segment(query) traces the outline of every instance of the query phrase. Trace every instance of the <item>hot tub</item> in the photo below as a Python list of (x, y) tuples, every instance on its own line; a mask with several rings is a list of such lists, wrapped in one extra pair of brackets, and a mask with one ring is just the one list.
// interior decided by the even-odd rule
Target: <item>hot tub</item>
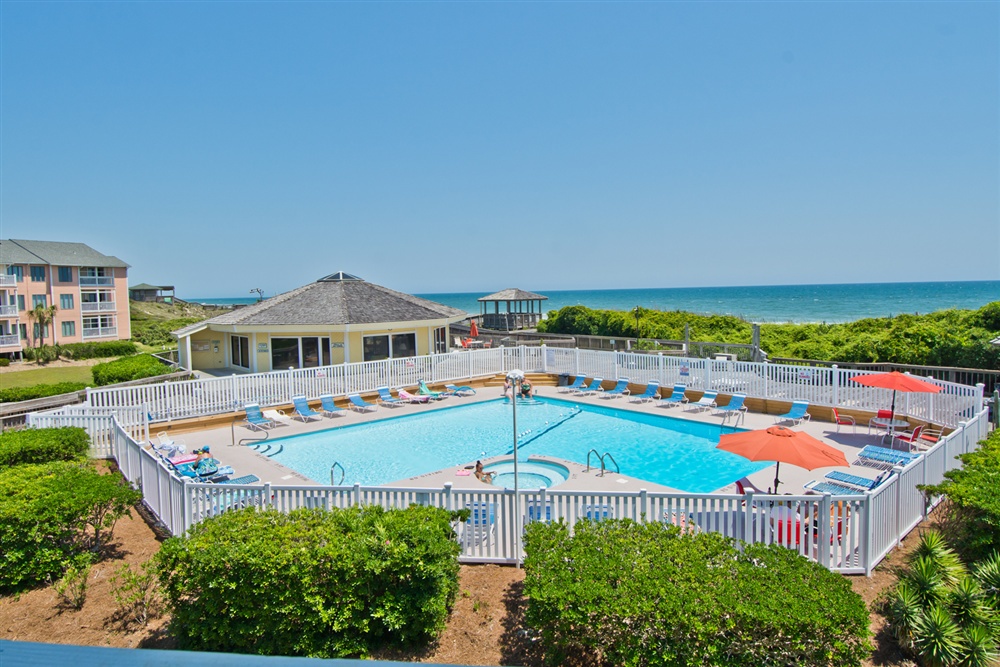
[[(562, 483), (568, 479), (570, 472), (565, 466), (549, 461), (532, 459), (525, 461), (518, 461), (518, 489), (535, 489), (552, 487)], [(492, 485), (506, 488), (514, 488), (514, 459), (506, 459), (483, 466), (484, 471), (494, 473)]]

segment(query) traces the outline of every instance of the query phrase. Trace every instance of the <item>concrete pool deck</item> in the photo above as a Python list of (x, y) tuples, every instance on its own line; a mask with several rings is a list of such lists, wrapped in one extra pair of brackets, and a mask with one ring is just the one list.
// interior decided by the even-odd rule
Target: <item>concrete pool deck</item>
[[(393, 408), (381, 407), (376, 411), (361, 413), (348, 410), (333, 418), (322, 417), (306, 423), (290, 419), (265, 432), (251, 430), (240, 424), (243, 414), (235, 415), (233, 426), (183, 434), (174, 439), (184, 443), (189, 451), (207, 445), (217, 460), (236, 469), (236, 475), (255, 474), (263, 481), (281, 485), (313, 485), (317, 483), (259, 453), (248, 441), (280, 438), (359, 424), (500, 398), (502, 391), (500, 387), (481, 387), (475, 396), (449, 398), (424, 404), (408, 404)], [(673, 491), (668, 487), (608, 471), (602, 478), (599, 468), (586, 472), (584, 465), (550, 457), (534, 457), (557, 461), (569, 467), (571, 478), (554, 489), (602, 492), (646, 491)], [(723, 420), (709, 411), (695, 412), (682, 405), (661, 407), (654, 403), (630, 403), (627, 397), (604, 399), (594, 396), (573, 396), (558, 392), (556, 387), (542, 386), (535, 392), (539, 397), (567, 400), (577, 404), (609, 407), (720, 425)], [(821, 421), (806, 421), (795, 427), (842, 451), (851, 463), (863, 446), (880, 444), (880, 436), (868, 435), (867, 424), (859, 424), (855, 435), (849, 426), (842, 426), (839, 434), (834, 423)], [(467, 463), (384, 485), (440, 488), (449, 481), (455, 489), (477, 489), (492, 488), (470, 475), (456, 475), (459, 470), (476, 462), (472, 457)], [(780, 493), (803, 494), (804, 484), (839, 468), (823, 468), (809, 471), (787, 464), (780, 468)], [(739, 427), (753, 430), (766, 428), (775, 424), (775, 415), (747, 412)], [(766, 490), (773, 485), (774, 465), (749, 475), (750, 481), (758, 488)], [(850, 473), (874, 479), (880, 471), (868, 467), (851, 465)], [(733, 494), (735, 486), (731, 484), (716, 491)], [(484, 464), (508, 457), (482, 458)], [(156, 424), (150, 426), (150, 435), (157, 433)], [(731, 431), (731, 418), (724, 429)]]

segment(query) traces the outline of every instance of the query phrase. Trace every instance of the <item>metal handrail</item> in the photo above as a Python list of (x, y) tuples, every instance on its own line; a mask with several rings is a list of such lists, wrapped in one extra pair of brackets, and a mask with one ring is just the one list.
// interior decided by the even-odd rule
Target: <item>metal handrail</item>
[[(339, 461), (335, 461), (331, 467), (330, 472), (331, 486), (338, 486), (342, 485), (346, 477), (346, 471)], [(334, 481), (334, 470), (339, 467), (342, 473), (341, 478), (339, 483)]]
[(604, 470), (604, 462), (603, 458), (599, 452), (595, 449), (590, 449), (587, 454), (587, 459), (586, 468), (585, 472), (589, 472), (591, 467), (590, 464), (590, 455), (593, 454), (597, 456), (601, 463), (602, 477)]
[(619, 466), (614, 458), (610, 452), (606, 452), (601, 458), (602, 462), (602, 477), (603, 475), (603, 470), (605, 467), (604, 462), (604, 458), (606, 457), (611, 460), (614, 464), (616, 468), (615, 472), (620, 474), (620, 470)]

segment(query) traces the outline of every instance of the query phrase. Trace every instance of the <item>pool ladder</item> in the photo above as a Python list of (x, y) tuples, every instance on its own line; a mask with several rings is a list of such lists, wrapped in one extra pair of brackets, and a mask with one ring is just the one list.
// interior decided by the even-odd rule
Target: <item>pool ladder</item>
[[(338, 462), (335, 462), (331, 467), (330, 472), (331, 486), (340, 486), (344, 481), (346, 477), (346, 471), (342, 465)], [(334, 472), (338, 467), (341, 472), (341, 477), (339, 483), (334, 481)]]
[(595, 449), (591, 449), (587, 455), (587, 467), (585, 472), (589, 472), (591, 468), (590, 461), (591, 463), (591, 454), (595, 455), (600, 462), (601, 472), (598, 476), (603, 477), (607, 468), (605, 459), (609, 459), (615, 466), (615, 472), (620, 474), (620, 468), (616, 461), (610, 452), (606, 452), (602, 455)]

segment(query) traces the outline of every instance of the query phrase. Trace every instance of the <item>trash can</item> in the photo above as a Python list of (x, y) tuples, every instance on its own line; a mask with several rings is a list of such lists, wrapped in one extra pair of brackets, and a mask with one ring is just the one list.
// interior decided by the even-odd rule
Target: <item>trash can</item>
[(565, 372), (559, 374), (558, 379), (558, 387), (564, 387), (569, 385), (569, 380), (570, 374)]

